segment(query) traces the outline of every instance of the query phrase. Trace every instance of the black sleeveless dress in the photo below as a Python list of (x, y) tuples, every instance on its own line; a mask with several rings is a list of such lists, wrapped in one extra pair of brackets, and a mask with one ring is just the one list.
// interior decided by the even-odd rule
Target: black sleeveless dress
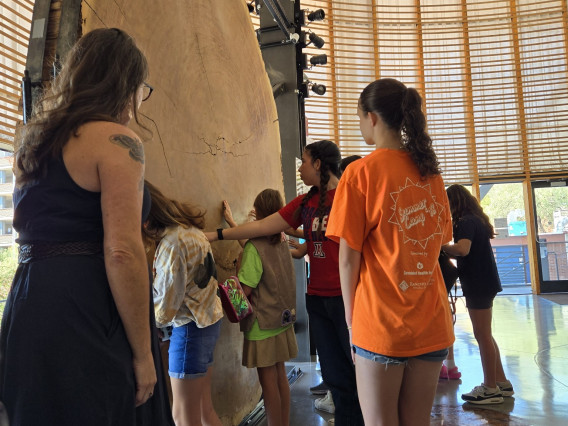
[[(7, 408), (11, 426), (96, 426), (173, 425), (165, 387), (159, 351), (154, 355), (159, 381), (152, 398), (144, 405), (135, 410), (135, 381), (132, 365), (132, 353), (108, 284), (103, 253), (86, 255), (60, 255), (32, 260), (18, 266), (4, 311), (0, 333), (0, 398)], [(100, 193), (90, 192), (78, 186), (67, 173), (62, 157), (50, 161), (47, 176), (14, 192), (14, 227), (19, 233), (18, 244), (52, 244), (78, 242), (103, 243), (103, 232)], [(157, 347), (156, 336), (153, 336), (153, 352)]]

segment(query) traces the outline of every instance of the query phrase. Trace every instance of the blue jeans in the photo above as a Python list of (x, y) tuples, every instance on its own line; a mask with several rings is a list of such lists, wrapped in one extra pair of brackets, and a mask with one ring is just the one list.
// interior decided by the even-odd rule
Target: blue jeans
[(410, 357), (392, 357), (375, 353), (353, 345), (353, 352), (362, 357), (376, 362), (381, 364), (390, 365), (406, 365), (411, 358), (434, 362), (440, 362), (447, 358), (448, 352), (447, 348), (440, 350), (423, 354), (421, 355)]
[(335, 422), (337, 426), (358, 426), (364, 424), (357, 393), (355, 370), (352, 360), (351, 351), (349, 344), (349, 336), (345, 319), (343, 300), (341, 296), (330, 297), (306, 295), (306, 306), (312, 331), (320, 361), (323, 379), (331, 391), (335, 407)]
[(220, 334), (221, 319), (218, 322), (204, 328), (200, 328), (192, 321), (185, 325), (173, 328), (172, 335), (170, 339), (169, 356), (169, 375), (174, 378), (181, 379), (188, 379), (201, 377), (206, 375), (208, 369), (213, 363), (213, 352)]

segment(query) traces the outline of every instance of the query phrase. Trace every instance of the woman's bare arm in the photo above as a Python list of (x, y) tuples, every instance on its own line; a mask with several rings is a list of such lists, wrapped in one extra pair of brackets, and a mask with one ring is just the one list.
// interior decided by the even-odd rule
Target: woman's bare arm
[(98, 153), (97, 168), (100, 184), (104, 234), (104, 258), (109, 285), (133, 353), (133, 364), (137, 387), (136, 398), (137, 405), (144, 403), (152, 392), (156, 381), (156, 374), (151, 351), (149, 309), (149, 283), (146, 258), (141, 235), (141, 212), (143, 192), (144, 162), (144, 153), (142, 144), (135, 134), (127, 128), (117, 125), (114, 133), (106, 135), (100, 142), (102, 147)]

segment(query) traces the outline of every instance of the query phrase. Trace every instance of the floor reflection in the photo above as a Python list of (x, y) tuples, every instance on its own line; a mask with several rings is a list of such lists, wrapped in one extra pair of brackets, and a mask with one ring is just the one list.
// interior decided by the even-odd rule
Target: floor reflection
[[(514, 398), (506, 398), (503, 404), (480, 406), (464, 403), (461, 399), (461, 394), (469, 391), (483, 380), (480, 357), (469, 318), (462, 299), (458, 300), (457, 307), (455, 358), (462, 375), (460, 380), (440, 380), (432, 414), (432, 425), (511, 425), (564, 426), (568, 424), (568, 294), (542, 296), (528, 295), (510, 295), (498, 296), (494, 303), (493, 331), (500, 348), (505, 371), (515, 390)], [(305, 374), (292, 387), (291, 426), (325, 425), (330, 416), (326, 413), (321, 413), (313, 408), (314, 396), (309, 395), (309, 387), (319, 382), (320, 378), (313, 363), (295, 363)]]

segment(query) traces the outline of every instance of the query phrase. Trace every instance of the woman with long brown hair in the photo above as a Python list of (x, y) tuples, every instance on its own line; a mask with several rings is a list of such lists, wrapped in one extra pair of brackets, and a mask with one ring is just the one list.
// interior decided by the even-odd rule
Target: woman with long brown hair
[(493, 299), (502, 289), (490, 240), (495, 237), (494, 228), (478, 201), (466, 188), (460, 185), (452, 185), (446, 189), (452, 214), (454, 230), (454, 244), (441, 247), (445, 252), (457, 259), (458, 274), (476, 339), (479, 345), (484, 377), (483, 383), (468, 393), (462, 394), (462, 399), (473, 404), (497, 404), (503, 402), (503, 396), (512, 396), (514, 392), (511, 382), (507, 380), (502, 364), (498, 345), (492, 335), (492, 311)]
[(154, 277), (154, 306), (157, 327), (173, 326), (169, 349), (169, 371), (173, 396), (173, 415), (176, 426), (208, 425), (222, 426), (213, 406), (211, 396), (211, 382), (213, 354), (220, 332), (221, 321), (223, 314), (220, 299), (217, 294), (217, 272), (210, 245), (202, 231), (205, 213), (189, 204), (169, 198), (153, 185), (146, 181), (152, 200), (150, 212), (143, 228), (146, 240), (157, 244), (153, 265)]
[(99, 29), (84, 35), (71, 50), (59, 74), (37, 106), (34, 116), (19, 138), (15, 157), (14, 228), (18, 231), (20, 248), (19, 264), (5, 308), (0, 335), (0, 398), (5, 403), (12, 426), (48, 425), (136, 425), (136, 407), (145, 403), (153, 394), (156, 375), (150, 342), (149, 284), (145, 254), (140, 230), (143, 199), (144, 151), (141, 141), (127, 126), (149, 94), (149, 88), (144, 82), (148, 74), (147, 60), (129, 35), (118, 29)]

